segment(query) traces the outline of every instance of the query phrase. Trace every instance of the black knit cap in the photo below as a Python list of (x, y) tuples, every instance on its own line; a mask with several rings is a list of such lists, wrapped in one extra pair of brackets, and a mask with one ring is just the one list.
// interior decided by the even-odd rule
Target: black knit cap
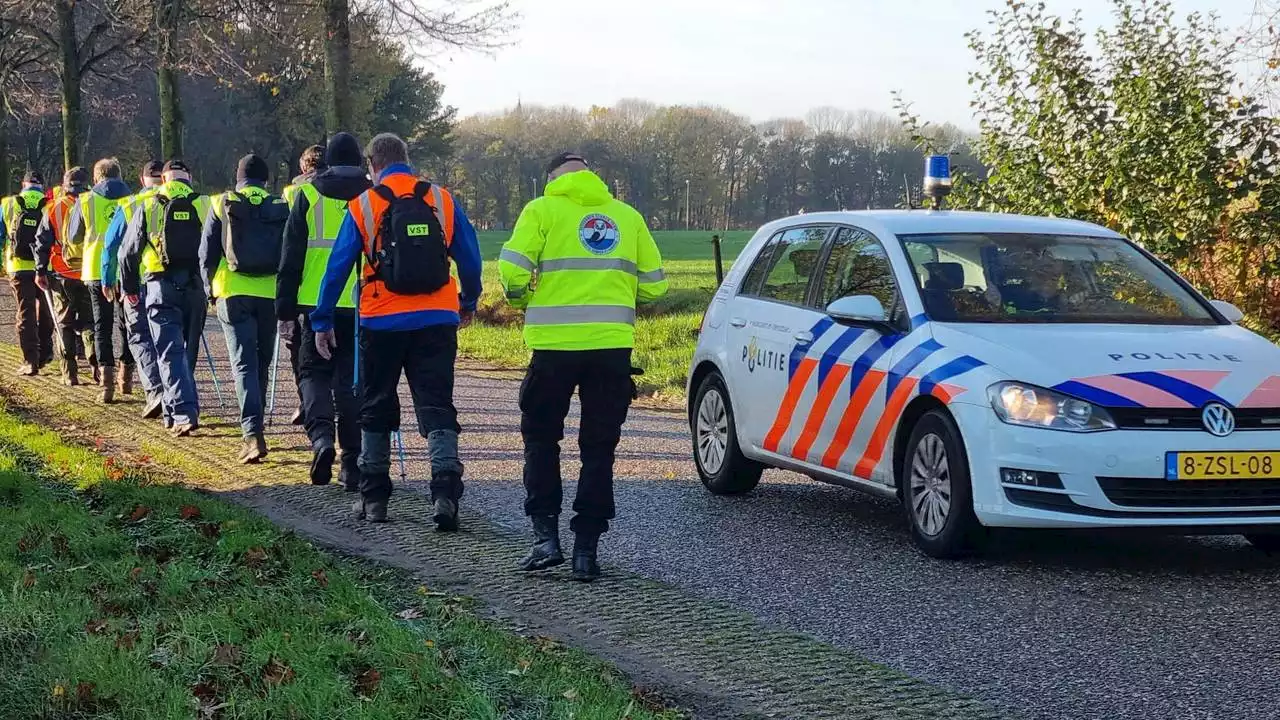
[(352, 134), (345, 132), (338, 132), (329, 139), (325, 154), (325, 163), (330, 167), (345, 166), (360, 167), (363, 163), (363, 156), (360, 143)]
[(32, 169), (28, 169), (25, 173), (22, 179), (23, 184), (44, 185), (44, 180), (42, 174), (36, 170)]
[(162, 173), (177, 172), (190, 173), (190, 169), (182, 160), (172, 159), (165, 163), (162, 169)]
[(151, 160), (144, 165), (142, 169), (141, 176), (145, 178), (157, 179), (161, 179), (164, 169), (164, 165), (160, 162), (156, 160)]
[(236, 178), (237, 182), (242, 182), (248, 180), (262, 182), (266, 182), (269, 177), (269, 169), (266, 162), (254, 153), (249, 153), (240, 159), (237, 168)]
[(586, 159), (578, 153), (566, 151), (559, 154), (552, 158), (548, 163), (545, 170), (546, 174), (550, 174), (563, 165), (570, 162), (580, 162), (585, 165), (588, 165)]

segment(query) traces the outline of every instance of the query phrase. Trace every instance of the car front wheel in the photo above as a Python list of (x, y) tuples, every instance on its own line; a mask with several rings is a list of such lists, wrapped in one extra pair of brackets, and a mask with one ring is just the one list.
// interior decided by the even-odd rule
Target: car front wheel
[(756, 488), (765, 466), (744, 457), (738, 444), (734, 415), (725, 383), (718, 372), (711, 372), (702, 381), (698, 388), (691, 419), (694, 460), (704, 486), (715, 495), (732, 495), (746, 493)]
[(940, 558), (956, 558), (972, 553), (981, 528), (974, 513), (968, 463), (959, 432), (950, 416), (941, 411), (933, 410), (923, 415), (912, 431), (903, 468), (903, 491), (904, 504), (912, 538), (917, 547), (929, 556)]

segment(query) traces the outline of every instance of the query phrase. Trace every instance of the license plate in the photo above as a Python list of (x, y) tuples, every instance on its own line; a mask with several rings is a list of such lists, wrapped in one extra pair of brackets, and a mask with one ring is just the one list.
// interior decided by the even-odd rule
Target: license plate
[(1166, 457), (1166, 480), (1222, 480), (1245, 479), (1280, 479), (1280, 452), (1169, 452)]

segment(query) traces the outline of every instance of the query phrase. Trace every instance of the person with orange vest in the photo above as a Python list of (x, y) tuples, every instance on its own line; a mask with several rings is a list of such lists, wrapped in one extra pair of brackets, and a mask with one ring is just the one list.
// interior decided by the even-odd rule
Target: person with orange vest
[[(73, 387), (79, 384), (77, 353), (78, 335), (93, 328), (92, 307), (88, 288), (81, 278), (83, 245), (70, 244), (68, 229), (70, 215), (80, 194), (89, 190), (89, 174), (83, 167), (74, 167), (65, 173), (61, 192), (54, 192), (54, 200), (46, 204), (45, 214), (36, 236), (37, 284), (42, 291), (51, 292), (62, 342), (61, 372), (63, 383)], [(90, 364), (96, 369), (96, 357), (90, 356)], [(92, 347), (92, 342), (86, 342), (86, 347)]]
[[(316, 308), (310, 316), (317, 353), (330, 360), (337, 343), (334, 327), (335, 308), (354, 268), (360, 263), (357, 303), (359, 377), (364, 395), (361, 410), (360, 497), (352, 508), (357, 519), (384, 523), (391, 491), (390, 435), (400, 430), (399, 380), (403, 371), (409, 384), (420, 433), (428, 441), (434, 521), (439, 531), (456, 531), (464, 468), (458, 457), (459, 427), (453, 394), (458, 328), (470, 324), (481, 290), (481, 260), (474, 228), (446, 188), (419, 179), (409, 165), (407, 146), (400, 137), (385, 133), (372, 139), (366, 153), (375, 186), (351, 201), (326, 267)], [(457, 279), (450, 271), (456, 265)]]

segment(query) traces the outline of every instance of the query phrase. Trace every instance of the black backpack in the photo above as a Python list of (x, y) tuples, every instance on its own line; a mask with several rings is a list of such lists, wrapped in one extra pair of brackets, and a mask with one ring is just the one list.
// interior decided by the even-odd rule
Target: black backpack
[(430, 183), (419, 181), (410, 195), (397, 196), (386, 186), (379, 185), (372, 190), (389, 204), (370, 244), (369, 262), (376, 280), (381, 280), (389, 291), (402, 295), (420, 295), (434, 293), (447, 285), (450, 280), (450, 268), (443, 228), (435, 211), (424, 198), (431, 189)]
[(223, 241), (225, 257), (230, 270), (242, 274), (254, 276), (272, 275), (277, 273), (281, 257), (284, 229), (289, 216), (289, 207), (285, 199), (272, 195), (249, 197), (238, 192), (232, 192), (226, 203), (226, 218)]
[(48, 198), (41, 197), (34, 208), (28, 208), (20, 198), (19, 203), (20, 212), (17, 225), (13, 232), (13, 252), (16, 258), (25, 261), (35, 261), (34, 248), (37, 232), (42, 220), (44, 207)]
[(167, 271), (183, 269), (194, 272), (199, 266), (199, 250), (202, 232), (202, 224), (194, 202), (198, 195), (193, 193), (185, 196), (170, 198), (164, 195), (158, 195), (157, 200), (161, 206), (161, 219), (157, 234), (160, 239), (160, 246), (156, 248)]

